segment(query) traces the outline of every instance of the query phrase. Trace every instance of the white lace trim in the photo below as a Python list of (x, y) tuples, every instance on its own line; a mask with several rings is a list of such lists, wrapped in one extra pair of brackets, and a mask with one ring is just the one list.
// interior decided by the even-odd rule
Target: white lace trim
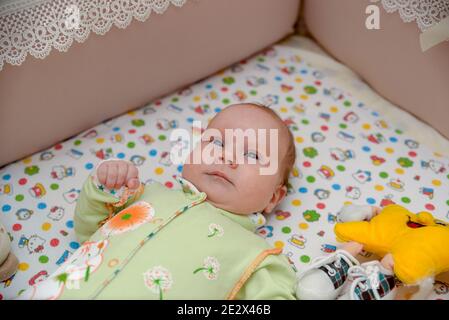
[[(411, 22), (415, 20), (420, 30), (423, 31), (433, 26), (448, 16), (449, 16), (449, 0), (381, 0), (383, 6), (388, 13), (392, 13), (398, 11), (402, 20), (405, 22)], [(378, 2), (380, 0), (376, 0), (373, 2)]]
[(19, 0), (4, 1), (0, 6), (0, 71), (6, 62), (17, 66), (24, 62), (28, 53), (37, 58), (44, 59), (54, 48), (65, 53), (75, 40), (80, 43), (84, 42), (89, 36), (91, 31), (102, 36), (109, 31), (112, 25), (122, 29), (127, 27), (131, 22), (133, 18), (142, 22), (148, 19), (152, 11), (160, 14), (164, 13), (170, 4), (180, 7), (184, 5), (187, 0)]

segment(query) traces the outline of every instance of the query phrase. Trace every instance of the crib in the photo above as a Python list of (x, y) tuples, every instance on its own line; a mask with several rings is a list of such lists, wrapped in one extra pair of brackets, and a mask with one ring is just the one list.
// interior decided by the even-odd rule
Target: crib
[[(99, 161), (111, 158), (131, 160), (139, 168), (143, 181), (157, 180), (169, 188), (173, 187), (172, 176), (182, 171), (182, 165), (171, 162), (169, 149), (183, 142), (172, 138), (172, 132), (179, 128), (190, 130), (196, 120), (204, 125), (227, 105), (240, 102), (256, 102), (269, 106), (280, 115), (294, 135), (298, 157), (290, 179), (287, 197), (257, 232), (275, 247), (283, 250), (297, 270), (305, 268), (314, 257), (335, 251), (338, 245), (333, 230), (339, 208), (348, 203), (378, 205), (401, 204), (413, 211), (427, 211), (442, 220), (449, 220), (449, 58), (449, 41), (428, 40), (433, 28), (440, 28), (449, 12), (449, 0), (441, 0), (441, 19), (416, 16), (404, 23), (404, 12), (412, 12), (392, 1), (349, 0), (344, 2), (328, 0), (141, 0), (137, 1), (39, 0), (6, 0), (0, 7), (0, 70), (0, 217), (11, 243), (11, 251), (19, 260), (18, 271), (0, 284), (0, 299), (12, 299), (28, 287), (48, 277), (80, 246), (73, 230), (73, 212), (82, 184)], [(449, 299), (449, 276), (444, 273), (437, 278), (431, 299)], [(366, 20), (376, 14), (380, 15), (381, 29), (367, 29)], [(373, 258), (368, 252), (363, 258)]]

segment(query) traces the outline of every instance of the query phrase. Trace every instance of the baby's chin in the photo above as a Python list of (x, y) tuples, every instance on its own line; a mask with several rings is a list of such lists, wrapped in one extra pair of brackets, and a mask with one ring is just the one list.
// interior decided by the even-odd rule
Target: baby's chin
[(207, 201), (214, 206), (221, 209), (240, 215), (247, 215), (252, 213), (257, 210), (246, 210), (247, 208), (242, 207), (242, 199), (241, 195), (238, 191), (234, 186), (230, 186), (228, 182), (224, 182), (215, 177), (212, 177), (207, 179), (202, 179), (198, 186), (197, 185), (198, 190), (205, 192), (207, 196), (206, 202)]

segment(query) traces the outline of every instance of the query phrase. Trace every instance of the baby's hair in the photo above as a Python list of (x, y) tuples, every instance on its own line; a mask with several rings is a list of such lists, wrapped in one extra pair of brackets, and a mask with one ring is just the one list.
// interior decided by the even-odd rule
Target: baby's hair
[(288, 133), (288, 148), (284, 159), (283, 160), (284, 167), (282, 172), (283, 184), (288, 188), (288, 179), (291, 172), (295, 164), (296, 158), (296, 150), (293, 135), (288, 127), (279, 115), (274, 110), (267, 106), (261, 103), (255, 102), (246, 102), (241, 104), (250, 105), (256, 107), (266, 112), (267, 112), (279, 121), (280, 121)]

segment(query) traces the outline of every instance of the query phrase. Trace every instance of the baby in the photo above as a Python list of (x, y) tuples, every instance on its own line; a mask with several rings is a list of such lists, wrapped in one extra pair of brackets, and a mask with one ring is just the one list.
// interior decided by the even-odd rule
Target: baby
[[(295, 299), (295, 273), (280, 249), (272, 248), (254, 231), (265, 222), (264, 216), (272, 211), (287, 195), (287, 180), (296, 156), (292, 134), (280, 118), (269, 108), (255, 104), (239, 104), (229, 106), (216, 115), (209, 124), (200, 141), (185, 161), (181, 177), (176, 177), (181, 187), (170, 189), (156, 182), (144, 185), (140, 182), (138, 169), (129, 161), (111, 160), (101, 162), (84, 184), (75, 211), (75, 231), (82, 245), (51, 277), (29, 289), (20, 296), (24, 298), (79, 299)], [(238, 134), (228, 135), (230, 129), (238, 133), (249, 129), (259, 133), (244, 141), (240, 140)], [(271, 174), (264, 174), (268, 168), (275, 168)]]

